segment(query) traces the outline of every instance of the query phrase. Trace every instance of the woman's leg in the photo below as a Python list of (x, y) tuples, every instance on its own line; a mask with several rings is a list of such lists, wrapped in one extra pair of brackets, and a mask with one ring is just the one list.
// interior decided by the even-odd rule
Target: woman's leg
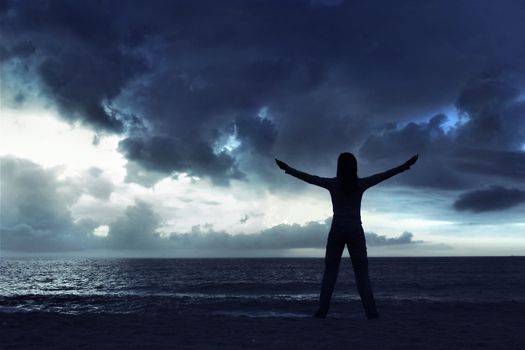
[(370, 319), (377, 318), (378, 314), (369, 276), (368, 269), (368, 261), (367, 256), (366, 243), (363, 230), (361, 228), (355, 232), (352, 232), (351, 239), (348, 243), (348, 250), (350, 254), (358, 290), (360, 296), (367, 316)]
[(322, 286), (320, 294), (320, 303), (319, 310), (313, 316), (322, 318), (326, 317), (330, 304), (331, 298), (337, 278), (341, 257), (344, 247), (344, 242), (338, 242), (338, 240), (334, 238), (331, 232), (327, 241), (325, 257), (325, 268), (322, 281)]

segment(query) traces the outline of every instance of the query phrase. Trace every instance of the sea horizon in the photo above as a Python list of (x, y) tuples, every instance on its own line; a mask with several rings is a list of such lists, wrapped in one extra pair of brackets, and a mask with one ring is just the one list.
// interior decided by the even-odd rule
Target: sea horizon
[[(184, 256), (180, 257), (174, 256), (107, 256), (73, 255), (42, 255), (6, 255), (0, 256), (0, 261), (4, 259), (88, 259), (148, 259), (167, 260), (174, 259), (189, 260), (194, 259), (198, 260), (217, 259), (294, 259), (315, 259), (324, 260), (324, 256), (202, 256), (190, 257)], [(525, 255), (517, 255), (511, 254), (509, 255), (446, 255), (424, 256), (413, 255), (401, 256), (368, 256), (368, 259), (401, 259), (405, 258), (410, 259), (424, 259), (447, 258), (525, 258)], [(341, 259), (350, 259), (349, 255), (343, 255)]]

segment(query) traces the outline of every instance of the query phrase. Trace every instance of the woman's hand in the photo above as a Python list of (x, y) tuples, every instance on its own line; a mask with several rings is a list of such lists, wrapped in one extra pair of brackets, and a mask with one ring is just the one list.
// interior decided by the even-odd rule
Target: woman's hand
[(413, 156), (408, 160), (404, 163), (402, 164), (408, 169), (417, 162), (419, 155), (417, 154)]
[(284, 162), (277, 159), (275, 159), (275, 161), (278, 167), (285, 171), (290, 168), (289, 167), (285, 162)]

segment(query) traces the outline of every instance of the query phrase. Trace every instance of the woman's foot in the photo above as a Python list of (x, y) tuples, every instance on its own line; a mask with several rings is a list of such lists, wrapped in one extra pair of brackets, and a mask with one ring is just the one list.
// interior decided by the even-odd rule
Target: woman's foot
[(374, 314), (367, 315), (367, 318), (370, 320), (377, 319), (379, 318), (379, 314), (377, 313), (372, 313)]
[(317, 310), (312, 316), (313, 318), (317, 318), (322, 319), (326, 318), (327, 314), (328, 313), (321, 310)]

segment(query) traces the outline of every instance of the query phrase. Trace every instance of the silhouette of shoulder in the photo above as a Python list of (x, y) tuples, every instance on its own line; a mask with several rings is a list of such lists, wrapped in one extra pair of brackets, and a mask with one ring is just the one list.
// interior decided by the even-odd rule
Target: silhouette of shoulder
[(334, 178), (327, 178), (309, 174), (298, 170), (291, 167), (288, 167), (285, 171), (286, 173), (306, 182), (315, 185), (328, 189), (334, 185), (334, 182), (338, 179)]

